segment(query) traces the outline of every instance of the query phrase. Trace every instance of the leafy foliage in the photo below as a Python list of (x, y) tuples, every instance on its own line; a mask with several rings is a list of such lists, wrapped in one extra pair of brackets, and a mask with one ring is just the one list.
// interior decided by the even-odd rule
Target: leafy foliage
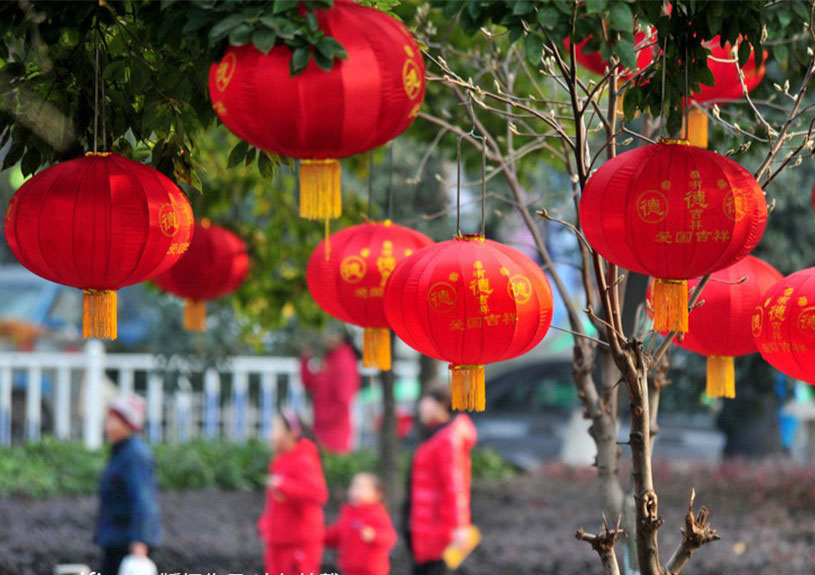
[[(242, 444), (199, 439), (185, 444), (160, 444), (152, 447), (155, 460), (157, 481), (161, 490), (170, 491), (215, 488), (225, 490), (261, 490), (264, 486), (271, 453), (266, 443), (254, 439)], [(0, 497), (18, 496), (22, 495), (39, 498), (61, 495), (87, 494), (94, 493), (108, 456), (108, 450), (89, 451), (80, 442), (64, 442), (45, 437), (42, 441), (0, 450)], [(322, 463), (327, 482), (332, 486), (347, 486), (356, 472), (376, 470), (379, 464), (375, 453), (363, 450), (349, 455), (322, 453)], [(477, 449), (472, 452), (472, 470), (474, 479), (495, 480), (510, 477), (516, 473), (496, 452), (484, 449)], [(405, 456), (400, 463), (402, 474), (406, 473), (408, 460)]]

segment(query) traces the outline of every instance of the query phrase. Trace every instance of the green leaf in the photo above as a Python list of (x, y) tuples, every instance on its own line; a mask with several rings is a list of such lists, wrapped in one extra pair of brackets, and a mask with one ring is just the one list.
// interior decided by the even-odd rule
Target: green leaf
[(293, 76), (297, 75), (306, 69), (311, 58), (311, 49), (307, 46), (300, 46), (294, 50), (290, 64), (290, 74)]
[(536, 66), (539, 64), (542, 56), (543, 44), (541, 37), (534, 33), (528, 33), (524, 40), (524, 46), (526, 59), (531, 65)]
[(607, 0), (586, 0), (585, 4), (586, 8), (586, 12), (589, 14), (595, 14), (600, 13), (604, 11), (607, 5)]
[(625, 121), (630, 122), (634, 117), (638, 108), (640, 89), (638, 88), (633, 88), (626, 91), (625, 97), (621, 94), (617, 97), (623, 97), (623, 110)]
[(251, 147), (247, 151), (244, 163), (246, 167), (250, 167), (254, 160), (257, 152), (257, 148)]
[(252, 28), (247, 24), (240, 24), (229, 32), (229, 43), (235, 46), (242, 46), (248, 44), (252, 38)]
[(615, 1), (611, 6), (609, 12), (609, 20), (612, 28), (616, 29), (618, 31), (632, 33), (634, 28), (634, 22), (632, 13), (629, 7), (625, 2)]
[(739, 45), (738, 52), (738, 58), (739, 66), (743, 68), (748, 62), (751, 51), (751, 47), (750, 43), (746, 41), (742, 41)]
[(27, 149), (21, 160), (20, 165), (21, 170), (24, 177), (32, 175), (37, 171), (41, 164), (41, 156), (38, 149), (33, 147)]
[(636, 53), (634, 47), (633, 39), (628, 37), (620, 37), (615, 45), (617, 53), (623, 66), (629, 70), (637, 70), (637, 64)]
[(552, 4), (547, 4), (538, 8), (538, 13), (537, 18), (540, 25), (547, 29), (552, 29), (557, 23), (560, 17), (559, 11)]
[(512, 13), (515, 15), (522, 15), (527, 14), (534, 9), (534, 3), (530, 1), (526, 0), (516, 0), (512, 3)]
[(314, 12), (306, 12), (306, 21), (307, 27), (310, 32), (314, 32), (319, 29), (318, 22), (316, 16)]
[(709, 68), (705, 67), (705, 68), (699, 70), (697, 75), (697, 79), (700, 84), (707, 86), (713, 86), (715, 82), (714, 76)]
[(274, 3), (273, 14), (279, 14), (291, 10), (296, 9), (298, 4), (298, 0), (275, 0)]
[(256, 49), (265, 54), (267, 54), (275, 45), (277, 37), (274, 31), (267, 29), (262, 29), (256, 30), (252, 36), (252, 43)]
[(773, 55), (774, 59), (778, 62), (782, 69), (786, 69), (788, 64), (789, 51), (786, 45), (783, 44), (773, 45)]
[(228, 168), (231, 168), (241, 163), (245, 159), (248, 149), (248, 145), (245, 141), (241, 141), (232, 149), (229, 155), (227, 165)]
[(210, 30), (208, 36), (209, 42), (212, 44), (222, 39), (228, 35), (231, 30), (243, 22), (243, 16), (240, 14), (231, 14), (213, 26)]

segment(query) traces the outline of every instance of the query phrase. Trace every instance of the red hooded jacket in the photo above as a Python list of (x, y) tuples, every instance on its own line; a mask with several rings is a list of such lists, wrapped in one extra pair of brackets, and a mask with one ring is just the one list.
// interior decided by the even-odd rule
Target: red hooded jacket
[(314, 433), (319, 444), (329, 451), (341, 453), (351, 451), (352, 429), (350, 408), (351, 402), (360, 385), (360, 377), (358, 371), (358, 359), (352, 347), (347, 343), (342, 343), (325, 356), (322, 369), (318, 371), (310, 370), (309, 359), (304, 357), (301, 361), (301, 379), (305, 388), (311, 394), (314, 416)]
[(273, 458), (269, 466), (269, 474), (280, 477), (280, 484), (274, 489), (266, 488), (266, 506), (257, 526), (262, 540), (269, 545), (281, 545), (308, 542), (322, 542), (324, 535), (323, 505), (327, 502), (328, 494), (318, 451), (314, 443), (307, 439), (299, 439), (291, 451), (280, 454)]
[[(383, 504), (377, 502), (366, 504), (343, 504), (337, 521), (327, 529), (325, 539), (326, 546), (339, 548), (338, 560), (340, 571), (345, 575), (386, 575), (390, 572), (389, 553), (395, 545), (397, 536), (387, 511)], [(371, 527), (375, 533), (374, 539), (369, 542), (363, 540), (361, 533), (364, 527)]]
[(476, 442), (476, 430), (468, 415), (460, 414), (433, 434), (418, 447), (414, 455), (411, 469), (409, 525), (411, 544), (414, 558), (417, 564), (441, 559), (445, 548), (452, 540), (456, 528), (470, 525), (471, 450)]

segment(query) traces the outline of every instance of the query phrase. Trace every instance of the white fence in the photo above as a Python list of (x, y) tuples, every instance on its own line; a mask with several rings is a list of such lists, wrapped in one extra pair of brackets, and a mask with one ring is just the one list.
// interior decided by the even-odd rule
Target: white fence
[[(294, 358), (255, 356), (233, 356), (219, 363), (218, 367), (198, 368), (179, 358), (168, 359), (148, 354), (109, 354), (99, 340), (89, 340), (81, 352), (0, 352), (0, 447), (21, 441), (36, 441), (46, 432), (61, 440), (82, 439), (90, 449), (102, 446), (105, 407), (118, 393), (135, 392), (146, 398), (147, 407), (146, 436), (151, 442), (185, 442), (195, 437), (223, 438), (240, 443), (251, 437), (267, 437), (273, 416), (278, 407), (291, 407), (310, 420), (307, 398), (299, 374), (299, 361)], [(377, 409), (369, 413), (356, 404), (357, 438), (371, 432)], [(417, 362), (396, 362), (393, 369), (400, 378), (418, 376)], [(374, 370), (361, 370), (362, 375), (374, 375)]]

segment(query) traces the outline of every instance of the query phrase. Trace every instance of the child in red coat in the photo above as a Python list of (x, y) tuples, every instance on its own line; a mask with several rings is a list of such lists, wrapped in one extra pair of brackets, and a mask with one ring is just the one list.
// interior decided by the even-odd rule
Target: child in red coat
[(396, 542), (396, 534), (387, 511), (383, 503), (383, 492), (379, 478), (370, 473), (358, 473), (354, 477), (348, 491), (349, 503), (342, 505), (337, 521), (326, 529), (325, 544), (330, 547), (338, 547), (339, 554), (338, 559), (340, 572), (344, 575), (387, 575), (389, 571), (389, 554)]
[(287, 411), (276, 416), (272, 429), (271, 440), (274, 456), (269, 466), (269, 474), (267, 478), (266, 505), (265, 511), (258, 521), (258, 529), (265, 546), (265, 569), (267, 573), (277, 575), (319, 575), (322, 556), (324, 532), (323, 506), (329, 498), (318, 451), (314, 443), (303, 437), (302, 425), (294, 412)]

